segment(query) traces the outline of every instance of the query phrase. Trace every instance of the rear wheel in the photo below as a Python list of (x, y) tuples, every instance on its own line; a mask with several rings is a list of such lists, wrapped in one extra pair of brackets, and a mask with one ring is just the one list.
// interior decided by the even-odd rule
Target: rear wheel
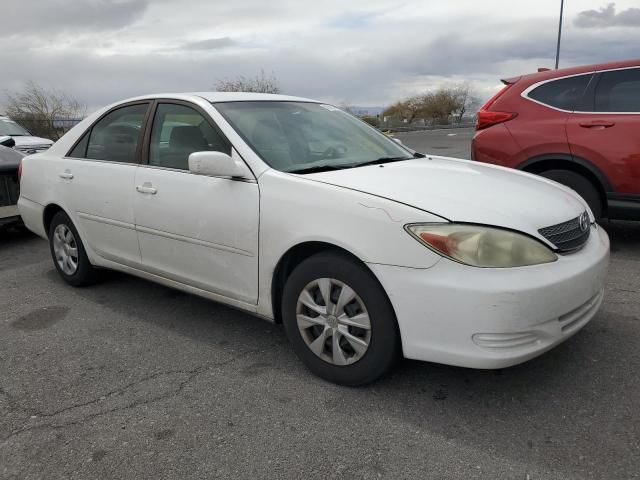
[(342, 385), (355, 386), (372, 382), (384, 374), (393, 364), (400, 352), (400, 339), (394, 313), (386, 294), (378, 282), (366, 268), (345, 255), (332, 252), (323, 252), (307, 259), (297, 266), (288, 278), (284, 288), (282, 304), (282, 317), (286, 333), (297, 355), (313, 373), (325, 379)]
[(577, 192), (587, 203), (592, 211), (595, 218), (598, 220), (602, 217), (602, 199), (598, 189), (594, 186), (592, 182), (580, 174), (567, 170), (556, 169), (539, 173), (541, 176), (553, 180), (566, 186)]
[(49, 228), (49, 235), (50, 249), (54, 264), (59, 274), (68, 284), (79, 287), (89, 285), (96, 282), (98, 278), (98, 272), (90, 263), (79, 235), (71, 220), (66, 213), (60, 211), (54, 215)]

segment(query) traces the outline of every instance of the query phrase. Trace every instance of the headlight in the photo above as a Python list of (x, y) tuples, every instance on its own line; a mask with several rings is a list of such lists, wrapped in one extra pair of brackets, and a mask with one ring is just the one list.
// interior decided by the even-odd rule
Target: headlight
[(494, 268), (517, 267), (549, 263), (557, 260), (557, 256), (542, 243), (525, 235), (502, 229), (474, 225), (450, 223), (446, 224), (418, 224), (406, 225), (405, 229), (419, 241), (437, 253), (464, 264), (479, 267), (490, 267)]

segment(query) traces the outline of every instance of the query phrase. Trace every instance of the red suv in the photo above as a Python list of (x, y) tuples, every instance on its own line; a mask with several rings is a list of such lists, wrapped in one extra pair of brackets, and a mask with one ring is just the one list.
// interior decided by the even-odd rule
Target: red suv
[(596, 217), (640, 220), (640, 60), (636, 60), (539, 72), (503, 80), (505, 87), (482, 107), (477, 116), (476, 132), (472, 142), (472, 156), (474, 160), (510, 167), (537, 174), (571, 187), (587, 201)]

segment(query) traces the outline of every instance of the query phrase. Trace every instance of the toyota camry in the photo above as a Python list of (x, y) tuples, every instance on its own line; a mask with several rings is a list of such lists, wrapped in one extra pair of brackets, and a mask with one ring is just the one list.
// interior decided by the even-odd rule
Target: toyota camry
[(101, 269), (115, 269), (226, 304), (282, 324), (295, 352), (313, 373), (341, 385), (358, 385), (373, 381), (389, 369), (398, 357), (476, 368), (500, 368), (524, 362), (564, 341), (587, 324), (600, 307), (609, 253), (609, 239), (579, 195), (554, 181), (500, 167), (421, 154), (407, 148), (336, 107), (308, 99), (276, 95), (212, 92), (145, 96), (113, 104), (89, 116), (46, 151), (23, 158), (18, 208), (27, 227), (49, 241), (54, 267), (68, 284), (79, 287), (96, 281)]

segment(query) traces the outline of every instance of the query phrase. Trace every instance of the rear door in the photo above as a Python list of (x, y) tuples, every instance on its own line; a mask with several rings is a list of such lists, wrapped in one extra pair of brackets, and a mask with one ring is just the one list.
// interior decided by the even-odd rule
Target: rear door
[[(531, 86), (523, 92), (523, 96), (532, 102), (524, 109), (518, 110), (518, 116), (514, 121), (504, 123), (522, 149), (522, 161), (543, 155), (556, 154), (566, 155), (570, 154), (566, 130), (566, 124), (577, 103), (581, 100), (593, 74), (582, 74), (568, 77), (552, 79)], [(500, 97), (496, 103), (495, 108), (504, 111), (511, 111), (508, 106), (500, 106)]]
[(146, 271), (229, 298), (248, 303), (257, 304), (259, 193), (256, 180), (235, 179), (191, 174), (188, 168), (188, 157), (191, 152), (212, 150), (237, 155), (210, 117), (198, 107), (188, 102), (158, 101), (153, 118), (144, 157), (145, 163), (138, 167), (135, 178), (135, 216), (143, 267)]
[(567, 133), (572, 154), (587, 160), (595, 165), (606, 177), (617, 194), (640, 194), (640, 67), (599, 72), (596, 77), (585, 101), (571, 116), (567, 125)]
[(103, 116), (80, 138), (67, 157), (60, 160), (57, 169), (57, 181), (61, 184), (59, 190), (63, 197), (65, 206), (70, 212), (84, 242), (103, 258), (134, 267), (140, 267), (140, 256), (135, 225), (133, 204), (135, 171), (140, 157), (145, 120), (149, 110), (150, 102), (139, 102), (117, 107)]

